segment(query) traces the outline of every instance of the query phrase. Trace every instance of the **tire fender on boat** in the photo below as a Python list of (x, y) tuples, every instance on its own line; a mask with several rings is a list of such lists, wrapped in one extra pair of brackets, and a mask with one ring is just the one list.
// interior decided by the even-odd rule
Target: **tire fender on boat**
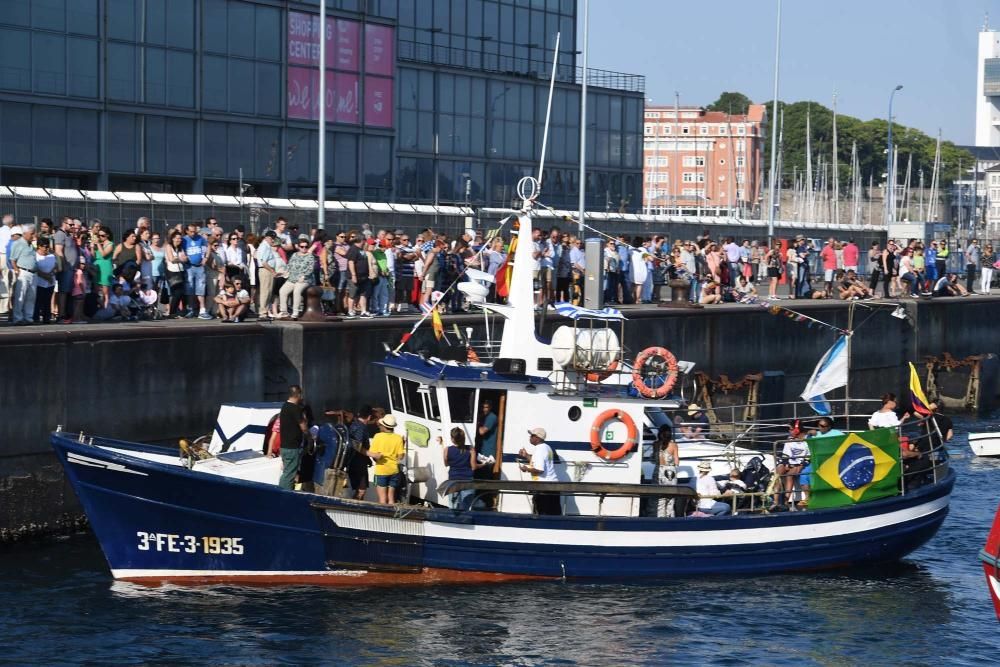
[[(663, 347), (650, 347), (641, 351), (637, 356), (633, 365), (632, 380), (635, 387), (641, 396), (658, 399), (667, 396), (675, 384), (679, 373), (679, 368), (675, 357), (670, 351)], [(659, 357), (663, 358), (667, 368), (663, 384), (656, 387), (650, 387), (644, 380), (642, 375), (645, 364), (653, 357)]]
[[(635, 423), (628, 413), (615, 409), (610, 409), (598, 414), (591, 428), (591, 446), (594, 453), (602, 459), (612, 461), (623, 458), (636, 447), (638, 440), (638, 433)], [(606, 450), (602, 443), (602, 434), (606, 425), (613, 420), (621, 421), (627, 427), (627, 439), (618, 449), (611, 451)]]

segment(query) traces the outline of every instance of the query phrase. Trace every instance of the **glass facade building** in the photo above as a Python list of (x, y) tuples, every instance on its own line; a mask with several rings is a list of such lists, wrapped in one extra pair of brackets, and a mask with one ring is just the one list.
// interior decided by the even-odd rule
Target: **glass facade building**
[[(240, 179), (261, 196), (316, 197), (316, 120), (322, 106), (327, 116), (327, 197), (339, 199), (504, 206), (512, 203), (516, 180), (537, 170), (556, 32), (562, 33), (544, 186), (544, 201), (558, 207), (575, 208), (578, 192), (580, 70), (576, 66), (576, 0), (328, 0), (328, 23), (321, 31), (317, 15), (318, 1), (240, 0), (3, 0), (0, 15), (0, 184), (93, 189), (238, 194)], [(644, 78), (590, 69), (588, 75), (588, 207), (633, 211), (641, 205)], [(327, 43), (326, 100), (317, 100), (319, 39)]]

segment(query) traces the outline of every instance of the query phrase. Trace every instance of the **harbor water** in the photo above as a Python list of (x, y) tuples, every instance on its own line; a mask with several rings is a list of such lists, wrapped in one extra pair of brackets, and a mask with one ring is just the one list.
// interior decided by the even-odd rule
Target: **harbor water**
[(124, 664), (538, 665), (557, 664), (612, 665), (637, 664), (736, 665), (748, 663), (775, 665), (993, 665), (1000, 650), (1000, 632), (977, 557), (1000, 498), (1000, 461), (970, 457), (964, 431), (1000, 430), (1000, 420), (974, 423), (957, 419), (952, 464), (958, 475), (949, 517), (935, 539), (899, 564), (857, 570), (747, 578), (588, 583), (539, 582), (472, 586), (369, 588), (148, 587), (112, 581), (94, 537), (85, 534), (6, 547), (0, 554), (0, 664)]

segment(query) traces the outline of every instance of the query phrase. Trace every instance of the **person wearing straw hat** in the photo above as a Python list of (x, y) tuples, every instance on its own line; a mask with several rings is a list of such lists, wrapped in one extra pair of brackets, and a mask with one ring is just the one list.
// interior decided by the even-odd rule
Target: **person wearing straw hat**
[(395, 504), (396, 500), (397, 477), (399, 473), (399, 462), (405, 457), (405, 439), (400, 435), (393, 432), (398, 423), (392, 414), (387, 414), (376, 422), (380, 432), (372, 437), (368, 455), (375, 463), (375, 484), (379, 504)]
[(681, 432), (682, 438), (689, 440), (702, 439), (704, 431), (709, 427), (709, 420), (703, 409), (696, 403), (692, 403), (688, 405), (686, 418), (681, 421)]
[(723, 515), (729, 513), (732, 508), (727, 504), (717, 500), (716, 496), (720, 495), (720, 488), (715, 478), (711, 475), (712, 465), (710, 461), (704, 460), (697, 465), (698, 472), (697, 489), (699, 498), (697, 508), (699, 512), (715, 516)]

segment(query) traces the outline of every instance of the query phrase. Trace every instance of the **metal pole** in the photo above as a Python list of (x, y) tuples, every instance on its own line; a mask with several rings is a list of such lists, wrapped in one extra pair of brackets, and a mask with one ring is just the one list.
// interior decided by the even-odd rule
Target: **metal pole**
[(671, 190), (676, 211), (675, 214), (680, 216), (679, 192), (681, 188), (681, 182), (678, 174), (682, 172), (680, 161), (679, 137), (680, 133), (679, 96), (679, 92), (675, 90), (675, 115), (673, 167), (670, 167), (668, 159), (668, 169), (670, 173)]
[(579, 237), (583, 239), (585, 232), (585, 205), (586, 167), (587, 111), (587, 73), (588, 51), (589, 13), (589, 0), (584, 0), (583, 40), (582, 51), (583, 51), (580, 123), (580, 156), (578, 232)]
[(325, 229), (325, 163), (326, 139), (325, 135), (326, 127), (326, 84), (325, 80), (326, 60), (326, 0), (320, 0), (319, 33), (319, 126), (318, 149), (318, 200), (317, 229)]
[(774, 89), (772, 109), (771, 152), (770, 166), (768, 228), (768, 234), (769, 244), (773, 244), (774, 232), (775, 192), (776, 188), (777, 128), (778, 113), (777, 109), (779, 89), (780, 36), (781, 22), (781, 0), (777, 1), (777, 9), (774, 79)]
[(904, 87), (901, 85), (897, 85), (890, 94), (887, 141), (887, 157), (886, 180), (885, 203), (885, 224), (887, 228), (894, 216), (893, 212), (895, 195), (894, 190), (895, 185), (894, 174), (892, 168), (893, 161), (892, 118), (892, 111), (893, 101), (895, 93)]

